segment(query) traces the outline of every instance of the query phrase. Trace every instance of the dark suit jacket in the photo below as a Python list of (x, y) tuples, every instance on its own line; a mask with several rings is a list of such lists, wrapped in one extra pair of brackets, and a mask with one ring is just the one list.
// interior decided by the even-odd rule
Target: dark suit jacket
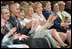
[(29, 29), (28, 29), (25, 27), (22, 29), (21, 25), (18, 19), (14, 18), (15, 17), (10, 16), (9, 22), (11, 23), (13, 27), (17, 27), (17, 32), (23, 34), (29, 34), (27, 33), (31, 30)]
[(54, 11), (49, 11), (44, 9), (42, 12), (46, 20), (47, 20), (50, 15), (55, 13), (52, 12)]

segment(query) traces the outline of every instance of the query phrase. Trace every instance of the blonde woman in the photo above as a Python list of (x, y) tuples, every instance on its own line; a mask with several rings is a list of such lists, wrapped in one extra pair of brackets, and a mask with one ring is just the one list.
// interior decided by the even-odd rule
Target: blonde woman
[(71, 16), (68, 12), (64, 11), (65, 9), (65, 3), (63, 1), (59, 1), (61, 2), (58, 2), (59, 8), (59, 13), (60, 13), (63, 18), (64, 16), (64, 22), (71, 22)]

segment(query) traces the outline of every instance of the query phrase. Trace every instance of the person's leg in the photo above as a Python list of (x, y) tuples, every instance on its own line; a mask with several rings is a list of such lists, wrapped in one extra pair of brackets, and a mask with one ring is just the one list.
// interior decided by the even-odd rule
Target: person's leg
[(61, 38), (63, 42), (67, 39), (67, 34), (66, 33), (58, 32), (60, 37)]
[[(60, 32), (59, 33), (60, 36), (63, 42), (65, 42), (66, 38), (67, 40), (67, 41), (72, 42), (70, 41), (71, 39), (71, 31), (68, 30), (66, 33)], [(68, 40), (68, 39), (69, 39), (70, 40)]]
[(69, 31), (67, 31), (67, 40), (71, 46), (71, 30)]
[(55, 48), (60, 48), (59, 43), (49, 34), (47, 35), (45, 35), (49, 38), (51, 45), (52, 43), (52, 47)]
[(51, 44), (49, 38), (44, 36), (48, 34), (44, 31), (40, 31), (42, 32), (37, 33), (32, 37), (35, 38), (45, 38), (47, 40), (49, 47), (50, 48), (51, 48)]
[(59, 35), (57, 31), (54, 29), (52, 29), (52, 36), (59, 42), (60, 46), (65, 46), (63, 47), (67, 46), (62, 40)]
[[(49, 32), (51, 32), (51, 30), (43, 30), (45, 31), (41, 31), (40, 33), (35, 34), (33, 38), (45, 38), (47, 41), (50, 49), (51, 48), (53, 48), (51, 47), (56, 48), (60, 48), (60, 47), (57, 41), (53, 38)], [(52, 47), (51, 46), (52, 44)]]

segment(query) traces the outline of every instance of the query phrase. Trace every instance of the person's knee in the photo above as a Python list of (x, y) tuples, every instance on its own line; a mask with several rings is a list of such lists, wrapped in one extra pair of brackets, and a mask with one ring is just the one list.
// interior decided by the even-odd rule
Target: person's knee
[(56, 32), (56, 29), (52, 29), (52, 32)]
[(57, 34), (55, 33), (57, 33), (55, 29), (52, 29), (52, 34), (53, 36)]

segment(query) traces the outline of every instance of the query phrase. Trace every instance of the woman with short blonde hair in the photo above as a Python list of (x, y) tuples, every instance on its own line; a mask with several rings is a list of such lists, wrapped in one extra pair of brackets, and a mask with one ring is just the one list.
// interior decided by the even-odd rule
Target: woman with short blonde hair
[(59, 12), (63, 18), (65, 23), (71, 23), (71, 16), (68, 12), (64, 11), (65, 9), (65, 2), (61, 1), (59, 3), (58, 1), (59, 8)]

